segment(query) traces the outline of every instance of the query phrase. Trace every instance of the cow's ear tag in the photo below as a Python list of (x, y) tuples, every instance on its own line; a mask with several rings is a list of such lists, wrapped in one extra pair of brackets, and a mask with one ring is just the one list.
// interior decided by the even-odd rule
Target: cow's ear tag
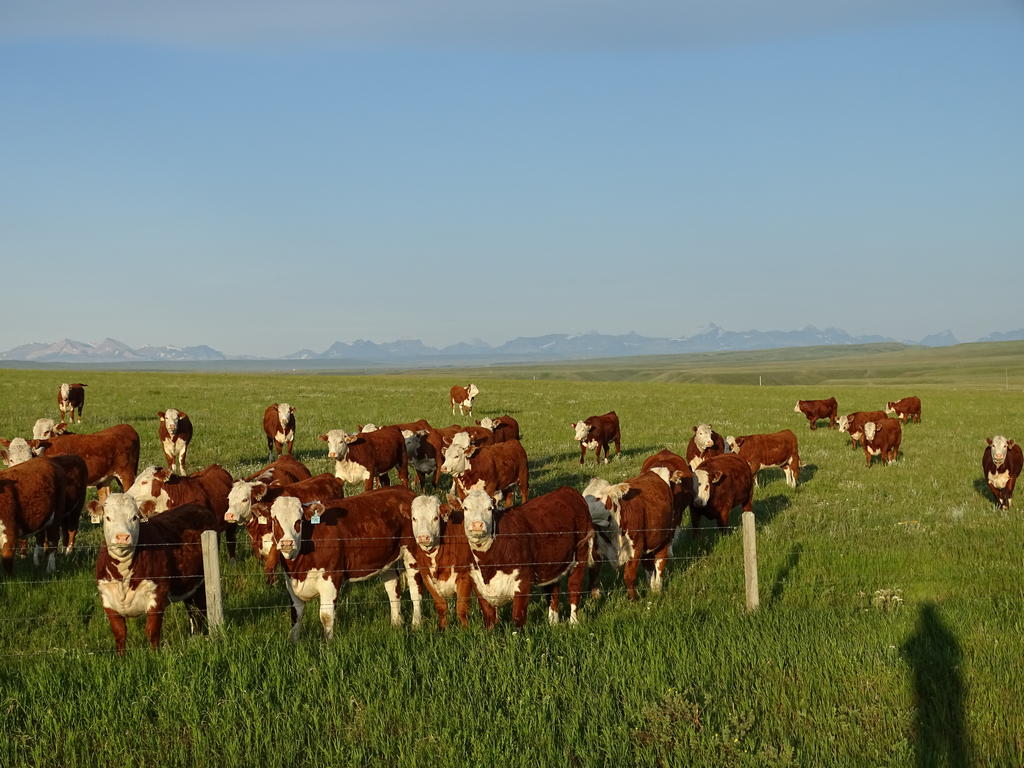
[(319, 513), (314, 513), (310, 519), (310, 524), (316, 525), (321, 522), (321, 518)]

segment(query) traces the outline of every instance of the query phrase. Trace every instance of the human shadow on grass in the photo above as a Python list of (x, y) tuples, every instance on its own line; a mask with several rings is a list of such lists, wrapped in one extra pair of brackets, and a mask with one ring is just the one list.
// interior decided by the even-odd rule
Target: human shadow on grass
[(956, 636), (942, 619), (935, 604), (927, 601), (921, 608), (915, 633), (903, 644), (901, 651), (911, 668), (915, 705), (915, 742), (916, 764), (919, 768), (942, 765), (952, 768), (965, 768), (973, 763), (971, 739), (967, 730), (965, 709), (966, 691), (960, 670), (963, 662), (963, 654)]

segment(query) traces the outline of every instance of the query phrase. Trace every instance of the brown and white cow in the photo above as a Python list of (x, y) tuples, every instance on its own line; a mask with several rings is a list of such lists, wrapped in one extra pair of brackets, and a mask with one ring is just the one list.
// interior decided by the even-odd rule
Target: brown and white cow
[(1002, 435), (997, 435), (986, 439), (987, 445), (982, 456), (982, 468), (986, 481), (999, 509), (1010, 509), (1015, 485), (1024, 465), (1024, 453), (1020, 445)]
[(695, 469), (701, 463), (712, 456), (720, 455), (726, 452), (726, 446), (722, 435), (714, 431), (711, 424), (702, 424), (692, 427), (693, 434), (687, 446), (685, 457), (691, 470)]
[(520, 428), (517, 420), (512, 417), (507, 415), (503, 415), (495, 418), (486, 418), (476, 421), (477, 425), (492, 432), (491, 442), (496, 443), (514, 439), (515, 440), (521, 440)]
[(335, 476), (348, 483), (363, 483), (365, 492), (371, 490), (376, 479), (383, 488), (390, 485), (389, 471), (394, 468), (402, 485), (409, 488), (408, 465), (405, 439), (398, 427), (382, 427), (373, 431), (350, 434), (341, 429), (331, 430), (318, 438), (328, 444), (328, 457), (335, 460)]
[[(456, 601), (456, 616), (461, 626), (468, 626), (470, 598), (475, 591), (470, 571), (473, 561), (469, 543), (464, 530), (462, 512), (458, 509), (453, 510), (433, 496), (421, 495), (413, 500), (411, 510), (413, 536), (416, 546), (412, 548), (410, 562), (434, 602), (439, 629), (446, 629), (448, 622), (448, 599), (454, 596)], [(485, 623), (489, 626), (496, 621), (495, 608), (477, 595)]]
[(662, 467), (668, 470), (671, 476), (676, 473), (684, 481), (674, 485), (674, 502), (680, 515), (691, 505), (693, 499), (692, 492), (692, 477), (693, 471), (689, 463), (681, 456), (667, 449), (664, 449), (649, 457), (643, 462), (641, 469), (642, 473)]
[(471, 442), (467, 433), (459, 433), (445, 450), (442, 471), (452, 476), (456, 493), (463, 497), (471, 489), (482, 489), (490, 496), (500, 501), (511, 494), (514, 488), (518, 487), (521, 499), (525, 502), (529, 497), (529, 476), (527, 455), (520, 442), (515, 440), (492, 445), (479, 446)]
[(256, 472), (242, 479), (249, 481), (257, 481), (272, 485), (285, 485), (312, 477), (311, 472), (303, 463), (289, 454), (283, 454)]
[(866, 460), (866, 465), (870, 467), (874, 456), (880, 456), (886, 464), (893, 464), (897, 460), (902, 437), (902, 431), (900, 423), (897, 419), (887, 418), (874, 421), (867, 421), (864, 426), (863, 444)]
[(159, 421), (158, 432), (158, 439), (163, 450), (167, 467), (173, 471), (176, 460), (178, 464), (179, 474), (186, 475), (186, 454), (193, 435), (193, 427), (189, 416), (183, 411), (171, 408), (164, 411), (157, 412)]
[[(402, 625), (400, 597), (400, 574), (412, 545), (411, 506), (414, 494), (406, 488), (393, 487), (381, 489), (326, 503), (314, 502), (304, 506), (298, 498), (281, 496), (271, 505), (272, 541), (280, 556), (280, 563), (286, 574), (285, 584), (292, 602), (292, 626), (290, 636), (293, 642), (298, 640), (305, 603), (319, 597), (320, 618), (327, 641), (333, 637), (336, 600), (344, 583), (351, 581), (361, 581), (381, 575), (389, 599), (392, 626)], [(409, 579), (409, 588), (413, 603), (413, 626), (420, 622), (418, 585), (415, 579)]]
[(33, 426), (32, 439), (46, 439), (68, 433), (68, 426), (66, 422), (62, 421), (58, 423), (54, 419), (48, 418), (41, 418), (36, 420)]
[[(562, 487), (499, 514), (493, 498), (481, 490), (472, 490), (461, 503), (465, 531), (474, 558), (470, 573), (478, 594), (495, 608), (512, 601), (512, 620), (517, 627), (524, 627), (531, 590), (539, 586), (549, 597), (548, 622), (559, 622), (560, 578), (568, 575), (569, 623), (578, 623), (578, 609), (587, 567), (592, 553), (594, 531), (586, 500), (574, 488)], [(496, 620), (484, 615), (485, 626), (491, 627)]]
[(263, 427), (266, 438), (268, 450), (268, 462), (273, 460), (275, 453), (280, 456), (286, 448), (288, 454), (292, 453), (295, 431), (295, 407), (285, 403), (275, 403), (268, 406), (265, 410), (263, 418)]
[(48, 550), (47, 567), (51, 573), (55, 568), (55, 550), (49, 549), (49, 544), (55, 541), (66, 510), (66, 479), (63, 469), (54, 462), (43, 459), (32, 459), (14, 465), (0, 472), (0, 557), (5, 574), (12, 576), (16, 541), (40, 532), (44, 532)]
[(586, 451), (589, 447), (594, 453), (596, 462), (600, 462), (600, 453), (604, 450), (604, 464), (609, 462), (608, 452), (610, 443), (614, 441), (618, 457), (621, 453), (621, 438), (619, 420), (615, 412), (611, 411), (603, 415), (592, 416), (580, 421), (571, 424), (575, 431), (575, 438), (580, 444), (581, 453), (579, 463), (583, 464)]
[(794, 413), (801, 413), (805, 415), (811, 430), (817, 430), (817, 421), (821, 419), (829, 419), (829, 428), (835, 428), (837, 424), (838, 405), (835, 397), (822, 400), (798, 400), (794, 408)]
[(890, 415), (894, 415), (901, 421), (915, 421), (920, 424), (921, 418), (921, 402), (919, 398), (915, 396), (909, 396), (896, 401), (889, 401), (886, 406), (885, 413)]
[(592, 478), (583, 493), (588, 505), (596, 534), (591, 578), (592, 594), (599, 594), (596, 584), (602, 560), (609, 562), (617, 569), (621, 567), (629, 599), (637, 600), (636, 580), (641, 563), (650, 574), (651, 592), (660, 592), (672, 546), (681, 520), (681, 510), (675, 502), (676, 489), (684, 480), (682, 471), (670, 472), (666, 467), (656, 467), (625, 482), (613, 485), (600, 478)]
[(476, 385), (471, 383), (466, 388), (459, 385), (452, 386), (450, 390), (450, 399), (452, 414), (456, 415), (456, 409), (458, 409), (460, 415), (472, 415), (473, 400), (479, 394), (479, 390)]
[(726, 441), (731, 452), (746, 461), (755, 477), (760, 470), (766, 468), (779, 468), (783, 470), (787, 485), (795, 488), (799, 475), (799, 455), (797, 437), (791, 430), (786, 429), (773, 433), (749, 435), (736, 437), (728, 436)]
[(143, 523), (143, 518), (133, 498), (126, 494), (110, 494), (103, 507), (103, 542), (96, 563), (97, 587), (113, 634), (117, 652), (122, 655), (126, 649), (127, 618), (146, 615), (146, 637), (154, 650), (159, 646), (164, 615), (171, 601), (185, 602), (192, 635), (206, 629), (206, 606), (201, 538), (202, 531), (216, 528), (216, 515), (204, 507), (192, 504), (179, 507)]
[(104, 499), (109, 490), (110, 484), (116, 479), (125, 491), (134, 483), (138, 469), (140, 441), (137, 431), (129, 424), (118, 424), (92, 434), (64, 434), (49, 439), (28, 441), (34, 453), (51, 458), (62, 455), (75, 454), (84, 460), (88, 471), (88, 484), (97, 488), (99, 497)]
[(75, 413), (77, 410), (78, 422), (82, 422), (82, 412), (84, 405), (86, 384), (78, 383), (62, 383), (58, 390), (57, 401), (62, 420), (71, 423), (75, 423)]
[(743, 511), (752, 511), (753, 487), (753, 474), (748, 463), (737, 455), (729, 453), (706, 459), (693, 473), (693, 503), (691, 507), (691, 526), (696, 534), (700, 516), (717, 521), (720, 529), (728, 527), (731, 511), (739, 505)]
[(863, 436), (863, 425), (869, 421), (876, 421), (887, 417), (883, 411), (857, 411), (844, 416), (840, 416), (838, 420), (838, 431), (848, 433), (851, 438), (851, 446), (855, 448), (860, 444)]
[[(443, 438), (440, 432), (436, 430), (424, 418), (411, 422), (389, 425), (400, 430), (405, 441), (408, 464), (415, 471), (421, 492), (425, 489), (426, 479), (429, 475), (435, 487), (440, 480), (443, 451)], [(372, 425), (358, 426), (358, 432), (374, 431), (378, 428)], [(456, 427), (460, 430), (465, 427)]]

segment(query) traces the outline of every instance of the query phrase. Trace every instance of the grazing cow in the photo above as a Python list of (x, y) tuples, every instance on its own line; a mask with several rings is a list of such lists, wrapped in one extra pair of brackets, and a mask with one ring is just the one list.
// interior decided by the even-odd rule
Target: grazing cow
[(35, 453), (51, 458), (62, 455), (78, 455), (85, 461), (88, 472), (88, 484), (97, 488), (99, 497), (103, 500), (109, 492), (109, 487), (115, 478), (123, 490), (130, 488), (134, 482), (138, 471), (140, 440), (137, 431), (129, 424), (120, 424), (89, 434), (66, 434), (44, 440), (30, 440), (29, 444)]
[[(280, 563), (286, 574), (285, 584), (292, 602), (292, 626), (290, 636), (293, 642), (298, 640), (305, 603), (315, 597), (319, 597), (320, 618), (327, 641), (333, 637), (336, 599), (347, 581), (362, 581), (381, 574), (391, 607), (391, 625), (402, 625), (399, 587), (401, 569), (412, 544), (411, 505), (414, 495), (409, 489), (395, 487), (382, 489), (327, 503), (313, 502), (305, 506), (313, 517), (304, 514), (302, 501), (293, 497), (280, 497), (271, 505), (272, 541), (280, 556)], [(413, 626), (421, 621), (418, 587), (415, 579), (409, 579), (409, 587), (413, 602)]]
[(805, 414), (811, 430), (816, 430), (818, 419), (829, 419), (829, 428), (835, 428), (837, 424), (838, 405), (835, 397), (824, 400), (798, 400), (793, 412)]
[(12, 576), (16, 540), (41, 532), (45, 533), (44, 540), (48, 554), (47, 570), (52, 573), (55, 569), (55, 549), (51, 549), (50, 544), (55, 545), (59, 528), (66, 510), (66, 491), (67, 483), (64, 471), (56, 462), (40, 459), (35, 459), (16, 464), (0, 472), (0, 557), (5, 574)]
[(796, 487), (799, 474), (799, 455), (796, 435), (790, 430), (786, 429), (773, 433), (749, 435), (736, 437), (730, 436), (726, 440), (731, 452), (737, 455), (748, 463), (754, 476), (763, 468), (782, 468), (787, 484), (791, 487)]
[(268, 449), (268, 462), (273, 460), (275, 452), (279, 457), (286, 447), (288, 455), (292, 453), (295, 431), (295, 408), (286, 403), (274, 403), (266, 408), (263, 418), (263, 427), (266, 437)]
[(687, 446), (685, 457), (691, 471), (706, 459), (726, 452), (726, 446), (723, 438), (719, 433), (715, 432), (710, 424), (702, 424), (692, 427), (693, 434)]
[(320, 440), (328, 443), (328, 457), (335, 460), (335, 476), (349, 483), (363, 482), (365, 491), (372, 490), (376, 478), (382, 487), (390, 485), (389, 471), (396, 467), (399, 480), (404, 486), (409, 487), (408, 466), (405, 438), (397, 427), (382, 427), (373, 431), (350, 434), (341, 429), (332, 430), (319, 436)]
[(451, 387), (450, 394), (450, 401), (453, 416), (456, 412), (457, 407), (461, 416), (465, 416), (468, 412), (468, 416), (472, 416), (473, 399), (479, 394), (479, 389), (472, 383), (465, 387), (457, 385)]
[(851, 446), (855, 448), (860, 444), (863, 434), (863, 427), (866, 422), (871, 421), (877, 421), (886, 417), (885, 413), (881, 411), (858, 411), (844, 416), (840, 416), (838, 420), (838, 428), (839, 432), (845, 432), (849, 434), (851, 438)]
[[(681, 520), (681, 510), (675, 502), (676, 490), (685, 478), (682, 471), (671, 472), (666, 467), (657, 467), (625, 482), (613, 485), (600, 478), (593, 478), (584, 491), (596, 533), (596, 547), (590, 572), (593, 595), (600, 594), (596, 586), (602, 559), (622, 569), (629, 599), (637, 600), (636, 580), (641, 562), (650, 574), (651, 592), (660, 592), (671, 549)], [(691, 479), (685, 476), (688, 485)]]
[(513, 488), (518, 487), (523, 503), (529, 498), (528, 462), (526, 453), (519, 441), (513, 440), (493, 445), (481, 446), (471, 443), (467, 435), (463, 433), (456, 436), (444, 452), (444, 461), (441, 470), (453, 477), (456, 493), (462, 496), (474, 488), (481, 489), (500, 502), (506, 494), (511, 495)]
[(712, 457), (700, 465), (694, 472), (692, 480), (693, 486), (693, 503), (691, 507), (691, 526), (696, 534), (700, 515), (717, 521), (720, 529), (728, 527), (731, 511), (739, 505), (745, 511), (752, 511), (753, 485), (753, 474), (748, 463), (737, 455), (729, 453)]
[(62, 421), (58, 423), (53, 419), (49, 418), (39, 418), (33, 426), (32, 439), (46, 439), (68, 433), (68, 426), (66, 422)]
[[(416, 546), (410, 549), (410, 561), (434, 602), (439, 629), (446, 629), (448, 622), (448, 599), (454, 595), (456, 599), (456, 616), (461, 626), (468, 626), (470, 595), (475, 591), (470, 570), (473, 559), (464, 528), (461, 510), (452, 510), (442, 505), (435, 496), (420, 495), (413, 500), (411, 509), (412, 529)], [(493, 625), (496, 619), (494, 608), (478, 595), (478, 600), (486, 625)]]
[(504, 442), (508, 440), (521, 440), (520, 429), (517, 420), (510, 416), (505, 415), (494, 418), (486, 418), (476, 421), (477, 425), (485, 429), (491, 430), (492, 434), (491, 442), (495, 443)]
[(75, 412), (77, 409), (78, 423), (82, 422), (82, 412), (84, 405), (86, 384), (78, 383), (62, 383), (58, 391), (57, 402), (63, 421), (75, 423)]
[(113, 634), (117, 653), (123, 654), (126, 646), (127, 630), (126, 618), (145, 615), (147, 639), (154, 650), (159, 646), (164, 614), (171, 601), (183, 601), (187, 609), (191, 633), (195, 634), (206, 629), (206, 605), (201, 538), (202, 531), (216, 528), (216, 514), (200, 505), (188, 504), (165, 513), (142, 524), (143, 519), (133, 498), (126, 494), (112, 494), (106, 501), (103, 511), (103, 542), (96, 564), (97, 587)]
[(902, 436), (902, 431), (900, 423), (897, 419), (885, 418), (875, 421), (869, 421), (864, 424), (863, 443), (867, 466), (871, 466), (873, 456), (881, 456), (885, 464), (892, 464), (897, 460)]
[(247, 481), (256, 481), (263, 482), (269, 485), (285, 485), (309, 478), (313, 475), (304, 464), (289, 454), (283, 454), (275, 460), (251, 475), (243, 479)]
[(998, 435), (986, 440), (987, 445), (982, 456), (982, 469), (989, 488), (999, 509), (1010, 509), (1015, 484), (1024, 464), (1024, 451), (1014, 440)]
[(892, 401), (888, 402), (884, 413), (894, 415), (901, 421), (915, 421), (920, 424), (921, 418), (921, 402), (919, 398), (915, 396), (909, 396), (896, 401)]
[[(473, 558), (470, 572), (478, 594), (495, 609), (511, 600), (513, 621), (520, 629), (525, 624), (529, 599), (533, 588), (540, 587), (549, 596), (548, 621), (556, 624), (559, 619), (560, 578), (567, 575), (570, 610), (569, 622), (575, 625), (586, 571), (592, 552), (594, 531), (586, 500), (574, 488), (562, 487), (497, 516), (493, 498), (481, 490), (472, 490), (461, 503), (465, 531)], [(498, 616), (484, 616), (485, 626), (492, 627)]]
[(158, 438), (163, 450), (167, 467), (173, 471), (175, 462), (177, 459), (180, 475), (186, 474), (186, 455), (193, 433), (192, 423), (188, 415), (183, 411), (171, 408), (157, 413), (159, 421)]
[(596, 462), (599, 462), (602, 448), (604, 452), (604, 464), (608, 463), (608, 453), (609, 443), (614, 441), (618, 457), (621, 453), (621, 439), (619, 421), (616, 412), (612, 411), (602, 415), (589, 417), (581, 421), (572, 423), (575, 433), (575, 438), (580, 444), (581, 450), (579, 464), (583, 464), (587, 448), (593, 449)]

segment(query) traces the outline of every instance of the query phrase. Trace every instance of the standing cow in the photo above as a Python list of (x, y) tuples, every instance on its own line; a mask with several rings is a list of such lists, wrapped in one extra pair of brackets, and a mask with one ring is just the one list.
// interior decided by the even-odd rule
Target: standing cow
[(722, 436), (713, 430), (712, 425), (708, 424), (701, 424), (693, 427), (693, 435), (688, 444), (685, 455), (686, 460), (691, 470), (694, 469), (706, 459), (716, 455), (720, 455), (726, 452), (726, 445)]
[(601, 462), (600, 453), (604, 450), (604, 464), (609, 462), (608, 452), (610, 443), (614, 441), (618, 457), (621, 453), (621, 438), (619, 420), (615, 412), (611, 411), (603, 415), (593, 416), (571, 424), (575, 431), (575, 438), (580, 444), (581, 453), (579, 463), (583, 464), (586, 451), (589, 448), (594, 451), (595, 462)]
[(295, 431), (295, 408), (286, 403), (274, 403), (266, 408), (263, 418), (263, 427), (266, 437), (268, 449), (268, 462), (273, 461), (275, 452), (279, 457), (286, 447), (288, 455), (292, 453)]
[(168, 469), (173, 470), (176, 459), (178, 464), (179, 474), (186, 475), (186, 455), (193, 433), (193, 427), (189, 416), (183, 411), (171, 408), (157, 413), (159, 421), (158, 438), (163, 450)]
[(450, 388), (450, 400), (453, 416), (457, 408), (461, 416), (467, 415), (472, 416), (472, 410), (474, 398), (479, 394), (479, 390), (476, 385), (471, 383), (466, 387), (456, 385)]
[(729, 436), (726, 440), (731, 452), (747, 462), (754, 476), (763, 468), (782, 468), (788, 486), (796, 488), (799, 472), (799, 457), (797, 436), (789, 429), (773, 433), (749, 435), (736, 437)]
[(982, 456), (982, 469), (989, 488), (999, 509), (1010, 509), (1015, 484), (1024, 464), (1024, 451), (1016, 442), (1001, 435), (986, 439), (987, 445)]
[(794, 409), (794, 413), (803, 413), (807, 419), (811, 430), (817, 430), (817, 421), (821, 419), (829, 419), (829, 428), (836, 428), (837, 422), (838, 405), (835, 397), (824, 400), (798, 400)]
[(896, 416), (899, 420), (908, 422), (913, 421), (920, 423), (921, 419), (921, 402), (919, 398), (915, 396), (909, 396), (896, 401), (889, 401), (885, 409), (885, 413)]
[(886, 418), (865, 423), (864, 428), (863, 443), (866, 460), (866, 465), (870, 467), (874, 456), (880, 456), (886, 464), (893, 464), (897, 459), (902, 437), (902, 431), (900, 423), (897, 419)]
[(62, 420), (71, 423), (75, 423), (75, 413), (77, 409), (78, 423), (82, 422), (82, 412), (84, 405), (86, 384), (78, 383), (62, 383), (58, 391), (57, 402), (61, 415)]
[(851, 446), (855, 448), (859, 445), (863, 435), (863, 425), (869, 421), (877, 421), (886, 417), (885, 413), (881, 411), (857, 411), (840, 417), (838, 421), (838, 428), (839, 432), (845, 432), (849, 434), (851, 438)]
[(701, 515), (716, 521), (722, 530), (728, 526), (732, 510), (739, 505), (743, 511), (752, 511), (753, 485), (753, 474), (747, 462), (734, 454), (729, 453), (713, 457), (701, 464), (694, 472), (692, 480), (693, 486), (693, 502), (691, 506), (691, 526), (696, 534)]

